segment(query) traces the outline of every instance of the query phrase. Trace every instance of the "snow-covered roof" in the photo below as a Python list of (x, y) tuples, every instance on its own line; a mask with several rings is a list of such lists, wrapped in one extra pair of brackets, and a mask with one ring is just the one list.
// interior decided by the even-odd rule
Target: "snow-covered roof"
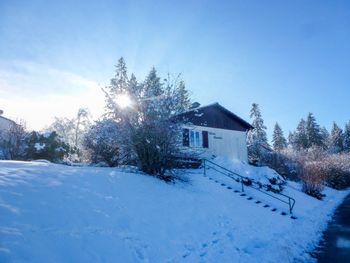
[[(222, 127), (216, 127), (217, 125), (212, 121), (209, 119), (214, 117), (212, 116), (206, 116), (205, 112), (209, 111), (208, 110), (208, 109), (213, 108), (217, 109), (221, 112), (222, 112), (227, 116), (228, 116), (230, 120), (240, 125), (241, 126), (240, 128), (244, 130), (248, 130), (253, 128), (251, 124), (241, 118), (224, 107), (217, 102), (211, 104), (191, 109), (175, 116), (176, 121), (177, 120), (185, 118), (185, 117), (189, 119), (190, 122), (193, 121), (198, 123), (199, 118), (200, 120), (200, 125), (203, 126), (213, 127), (213, 126), (217, 128), (224, 128)], [(231, 126), (227, 123), (221, 123), (221, 125)], [(215, 120), (216, 123), (219, 120)], [(234, 128), (231, 129), (235, 130)]]

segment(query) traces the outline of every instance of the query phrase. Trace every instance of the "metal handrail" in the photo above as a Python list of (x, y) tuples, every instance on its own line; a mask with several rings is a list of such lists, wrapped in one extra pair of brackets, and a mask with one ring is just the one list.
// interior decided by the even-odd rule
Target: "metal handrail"
[[(287, 195), (280, 193), (275, 193), (271, 194), (271, 193), (266, 191), (271, 191), (268, 189), (264, 189), (261, 184), (257, 182), (250, 178), (241, 175), (226, 168), (206, 159), (202, 159), (202, 161), (204, 168), (204, 175), (206, 175), (206, 171), (208, 167), (236, 181), (241, 183), (242, 192), (244, 192), (244, 183), (247, 182), (251, 182), (252, 184), (250, 185), (246, 184), (246, 186), (256, 190), (269, 196), (282, 202), (286, 204), (288, 204), (290, 213), (291, 215), (296, 202), (295, 199)], [(272, 194), (280, 195), (288, 199), (288, 201), (282, 199)], [(225, 171), (224, 173), (216, 168), (217, 167)]]

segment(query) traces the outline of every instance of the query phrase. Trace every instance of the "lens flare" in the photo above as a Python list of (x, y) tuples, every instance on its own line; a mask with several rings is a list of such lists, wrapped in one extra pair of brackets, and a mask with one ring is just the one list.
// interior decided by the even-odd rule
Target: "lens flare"
[(128, 95), (126, 94), (121, 94), (116, 97), (116, 102), (119, 107), (122, 108), (130, 107), (132, 105), (132, 101)]

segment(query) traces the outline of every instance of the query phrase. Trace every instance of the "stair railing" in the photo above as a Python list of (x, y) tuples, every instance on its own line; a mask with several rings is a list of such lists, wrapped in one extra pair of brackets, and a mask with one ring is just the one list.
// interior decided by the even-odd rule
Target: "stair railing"
[[(264, 189), (262, 185), (259, 183), (250, 178), (241, 175), (226, 168), (206, 159), (202, 159), (202, 161), (205, 177), (207, 174), (207, 170), (210, 169), (217, 171), (217, 172), (226, 176), (241, 184), (241, 189), (243, 193), (244, 191), (244, 186), (249, 187), (284, 203), (288, 205), (290, 214), (292, 214), (292, 212), (296, 202), (295, 199), (289, 196), (282, 193), (274, 192), (270, 192), (272, 191), (268, 189)], [(286, 199), (282, 199), (282, 197), (284, 198)]]

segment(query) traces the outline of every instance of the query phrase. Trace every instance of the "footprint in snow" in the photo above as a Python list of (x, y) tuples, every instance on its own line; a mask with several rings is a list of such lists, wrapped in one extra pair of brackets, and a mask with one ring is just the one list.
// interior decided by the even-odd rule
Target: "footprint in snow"
[(219, 239), (216, 239), (212, 241), (212, 244), (217, 244), (219, 241)]
[(126, 243), (131, 250), (133, 250), (134, 253), (136, 257), (139, 262), (149, 262), (149, 260), (146, 256), (146, 252), (145, 250), (149, 247), (145, 244), (143, 244), (143, 243), (139, 238), (128, 235), (127, 235), (123, 237), (124, 242)]

